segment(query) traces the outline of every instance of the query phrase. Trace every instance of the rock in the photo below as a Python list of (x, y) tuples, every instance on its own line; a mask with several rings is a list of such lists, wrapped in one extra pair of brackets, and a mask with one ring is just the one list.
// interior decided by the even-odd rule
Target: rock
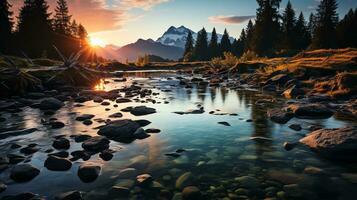
[(70, 147), (70, 141), (68, 139), (64, 138), (58, 138), (60, 139), (56, 139), (53, 143), (52, 146), (57, 149), (69, 149)]
[(130, 99), (126, 98), (120, 98), (116, 100), (116, 103), (125, 103), (132, 102)]
[(111, 160), (113, 157), (113, 151), (111, 150), (107, 150), (109, 149), (102, 151), (99, 155), (99, 156), (102, 160), (107, 161)]
[(52, 121), (48, 124), (50, 125), (52, 129), (59, 129), (64, 127), (66, 125), (62, 122), (58, 121)]
[(75, 161), (81, 158), (84, 160), (89, 160), (91, 156), (88, 152), (82, 150), (79, 150), (71, 152), (71, 154), (73, 158), (69, 159), (72, 161)]
[(305, 93), (305, 91), (303, 89), (299, 88), (294, 85), (294, 86), (291, 87), (283, 92), (283, 96), (286, 98), (290, 98), (288, 99), (294, 98), (298, 96), (306, 94)]
[(301, 131), (302, 129), (302, 127), (298, 124), (293, 124), (289, 125), (289, 128), (296, 131)]
[(260, 186), (260, 185), (259, 181), (255, 178), (251, 176), (243, 176), (235, 178), (235, 182), (236, 180), (240, 185), (241, 187), (249, 189), (254, 189)]
[(295, 143), (285, 142), (284, 141), (283, 146), (286, 151), (290, 151), (295, 148), (298, 144), (299, 143)]
[(113, 186), (110, 190), (110, 192), (109, 190), (110, 195), (114, 196), (123, 197), (127, 197), (130, 193), (130, 189), (125, 187), (117, 186)]
[(289, 105), (287, 109), (290, 111), (292, 111), (296, 117), (300, 118), (315, 119), (323, 119), (331, 117), (331, 116), (335, 113), (325, 106), (320, 104), (291, 104), (293, 105)]
[(96, 137), (92, 137), (83, 142), (82, 145), (83, 149), (87, 150), (88, 151), (98, 152), (109, 148), (109, 144), (110, 142), (106, 137), (100, 136), (94, 136)]
[(81, 192), (77, 191), (68, 191), (70, 192), (65, 192), (60, 194), (55, 197), (55, 200), (83, 200), (83, 198)]
[(151, 184), (153, 180), (152, 176), (149, 174), (141, 174), (143, 175), (138, 175), (136, 178), (137, 184), (141, 186), (147, 186)]
[[(8, 159), (8, 163), (12, 164), (16, 164), (21, 162), (25, 160), (25, 157), (20, 155), (12, 154), (8, 154), (7, 156), (9, 160)], [(0, 164), (4, 164), (2, 161)]]
[(106, 101), (104, 101), (100, 104), (104, 106), (109, 106), (110, 104), (110, 102)]
[(274, 76), (267, 81), (270, 83), (274, 83), (272, 84), (283, 86), (289, 81), (292, 79), (289, 75), (283, 74), (279, 74)]
[(39, 108), (42, 110), (57, 110), (64, 106), (64, 103), (61, 101), (55, 98), (51, 97), (50, 98), (46, 98), (41, 101), (39, 105)]
[[(35, 197), (37, 196), (33, 193), (27, 192), (26, 193), (22, 193), (14, 195), (3, 196), (1, 199), (2, 200), (38, 200)], [(40, 200), (42, 200), (41, 198)]]
[(4, 183), (0, 182), (0, 193), (4, 192), (7, 188), (7, 187)]
[(272, 84), (269, 84), (262, 87), (263, 92), (264, 91), (273, 92), (277, 91), (277, 87), (276, 86)]
[(82, 135), (74, 135), (73, 137), (75, 141), (75, 142), (80, 143), (78, 142), (83, 142), (87, 140), (93, 136), (88, 135), (84, 135), (80, 134)]
[(134, 120), (134, 122), (135, 122), (141, 126), (142, 127), (144, 127), (150, 124), (151, 124), (151, 122), (147, 120)]
[(84, 114), (82, 115), (81, 115), (77, 117), (76, 118), (77, 121), (84, 121), (90, 119), (91, 119), (96, 116), (92, 114)]
[(59, 151), (61, 152), (58, 152), (54, 153), (48, 155), (50, 156), (54, 156), (62, 158), (67, 158), (69, 155), (69, 153), (65, 151)]
[(187, 186), (189, 187), (185, 187), (182, 192), (182, 199), (185, 200), (198, 200), (202, 199), (202, 195), (200, 189), (194, 186)]
[(312, 175), (319, 175), (324, 174), (324, 171), (320, 168), (309, 166), (304, 169), (304, 173)]
[(258, 136), (254, 136), (256, 137), (249, 137), (251, 138), (249, 139), (254, 141), (263, 143), (264, 142), (270, 142), (274, 141), (270, 138)]
[(120, 118), (124, 115), (120, 112), (119, 112), (109, 115), (109, 118)]
[(10, 174), (10, 178), (17, 182), (26, 182), (31, 180), (40, 174), (40, 170), (33, 166), (29, 164), (21, 164), (19, 165), (15, 165), (11, 171)]
[(145, 132), (148, 133), (159, 133), (162, 131), (160, 129), (150, 128), (151, 129), (146, 129)]
[(301, 196), (301, 191), (298, 185), (299, 184), (291, 184), (287, 185), (284, 185), (283, 188), (284, 192), (285, 190), (285, 195), (291, 197), (297, 197)]
[(140, 128), (140, 125), (135, 122), (134, 121), (125, 119), (126, 120), (119, 120), (113, 121), (103, 127), (99, 129), (98, 133), (99, 135), (103, 135), (109, 138), (118, 139), (123, 139), (134, 138), (134, 134), (137, 129)]
[(93, 122), (93, 121), (89, 119), (87, 119), (83, 121), (83, 124), (88, 126), (94, 123)]
[(150, 135), (146, 133), (144, 129), (142, 128), (138, 128), (134, 133), (134, 135), (133, 133), (134, 138), (139, 139), (144, 139), (148, 137), (150, 137)]
[(178, 153), (174, 152), (175, 153), (166, 153), (165, 155), (167, 156), (176, 158), (182, 156)]
[(138, 171), (134, 168), (128, 168), (121, 170), (119, 173), (118, 178), (123, 179), (132, 178), (137, 176), (138, 175)]
[(193, 174), (191, 172), (187, 172), (183, 174), (176, 180), (175, 186), (177, 189), (181, 189), (192, 184), (194, 177), (193, 179)]
[(357, 152), (357, 129), (354, 127), (344, 127), (346, 128), (330, 129), (321, 129), (313, 132), (309, 134), (305, 137), (300, 140), (300, 142), (306, 145), (316, 152), (323, 156), (331, 159), (342, 160), (357, 160), (356, 154)]
[(5, 139), (9, 137), (13, 137), (17, 136), (30, 134), (38, 130), (39, 129), (33, 128), (29, 128), (31, 129), (24, 129), (20, 130), (10, 131), (1, 132), (0, 135), (0, 140), (3, 139)]
[(225, 126), (232, 126), (227, 122), (219, 122), (217, 123)]
[(36, 153), (38, 150), (39, 152), (39, 148), (38, 148), (35, 146), (28, 146), (26, 147), (25, 147), (21, 149), (20, 148), (20, 152), (25, 154), (28, 155)]
[(71, 161), (65, 158), (63, 158), (55, 156), (50, 156), (45, 160), (44, 165), (48, 170), (57, 171), (66, 171), (70, 169), (72, 165)]
[(105, 100), (103, 98), (99, 96), (95, 96), (94, 98), (93, 96), (93, 102), (97, 103), (101, 103)]
[(156, 109), (144, 106), (138, 106), (133, 108), (132, 108), (130, 112), (132, 114), (136, 116), (140, 116), (156, 113)]
[(288, 122), (294, 116), (293, 114), (289, 112), (285, 112), (279, 109), (272, 109), (267, 111), (268, 116), (272, 121), (280, 124), (284, 124)]
[(81, 164), (78, 169), (78, 176), (81, 180), (82, 181), (86, 183), (92, 182), (96, 180), (99, 175), (101, 170), (101, 166), (93, 164), (89, 164), (86, 163), (82, 164)]

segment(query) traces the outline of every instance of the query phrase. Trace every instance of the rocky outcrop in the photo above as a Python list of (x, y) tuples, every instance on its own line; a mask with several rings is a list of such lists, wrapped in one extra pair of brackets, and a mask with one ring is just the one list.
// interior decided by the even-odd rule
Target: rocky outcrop
[(347, 128), (329, 129), (322, 129), (315, 131), (311, 133), (307, 136), (301, 139), (300, 142), (306, 145), (319, 154), (325, 157), (338, 160), (357, 160), (356, 154), (357, 152), (357, 131), (356, 127), (345, 127)]
[(274, 122), (281, 124), (286, 124), (290, 119), (294, 117), (294, 114), (290, 113), (291, 112), (286, 112), (280, 109), (270, 109), (272, 110), (268, 110), (267, 113), (268, 117)]
[(287, 107), (287, 111), (289, 111), (293, 112), (295, 116), (299, 118), (314, 119), (323, 119), (331, 117), (334, 113), (332, 110), (321, 104), (293, 104)]

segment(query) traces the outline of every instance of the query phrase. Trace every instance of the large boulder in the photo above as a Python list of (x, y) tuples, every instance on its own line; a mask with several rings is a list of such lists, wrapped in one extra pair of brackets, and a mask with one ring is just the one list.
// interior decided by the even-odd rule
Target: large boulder
[(37, 176), (40, 172), (40, 170), (33, 166), (29, 164), (20, 164), (20, 165), (13, 166), (15, 167), (11, 170), (10, 177), (10, 178), (17, 182), (26, 182), (31, 180)]
[(138, 128), (142, 127), (137, 123), (131, 120), (125, 119), (123, 120), (119, 120), (113, 121), (103, 127), (99, 129), (98, 133), (99, 135), (103, 135), (109, 138), (116, 139), (125, 139), (134, 138), (134, 134)]
[(295, 116), (299, 118), (314, 119), (323, 119), (331, 117), (334, 113), (332, 110), (321, 104), (293, 104), (289, 106), (288, 106), (287, 110), (293, 112)]
[(300, 140), (300, 142), (306, 145), (321, 155), (328, 158), (339, 160), (357, 160), (356, 153), (357, 155), (357, 131), (356, 127), (344, 127), (346, 128), (330, 129), (324, 129), (316, 130)]
[(64, 103), (61, 101), (55, 98), (51, 97), (50, 98), (46, 98), (41, 101), (39, 105), (39, 108), (43, 110), (57, 110), (64, 106)]
[(287, 123), (290, 119), (294, 117), (294, 114), (289, 112), (282, 111), (281, 109), (270, 109), (272, 110), (268, 110), (267, 113), (268, 117), (274, 122), (281, 124), (283, 124)]
[(110, 142), (106, 137), (100, 136), (94, 136), (96, 137), (92, 137), (84, 141), (82, 144), (83, 149), (88, 150), (86, 151), (98, 152), (109, 148), (109, 144)]

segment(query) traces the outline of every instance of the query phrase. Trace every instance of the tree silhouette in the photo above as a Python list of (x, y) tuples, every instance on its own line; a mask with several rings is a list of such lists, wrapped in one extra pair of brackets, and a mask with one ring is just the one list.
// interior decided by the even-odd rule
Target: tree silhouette
[(9, 10), (11, 6), (8, 2), (7, 0), (2, 0), (0, 3), (0, 53), (9, 53), (11, 49), (12, 31), (13, 24), (12, 17), (12, 12), (9, 11)]
[(53, 32), (51, 26), (50, 13), (47, 12), (49, 7), (45, 0), (24, 0), (24, 6), (20, 10), (18, 21), (18, 26), (17, 30), (19, 48), (29, 55), (31, 57), (40, 57), (44, 52), (48, 52), (52, 47), (53, 41), (52, 43)]
[(342, 20), (338, 23), (337, 30), (337, 36), (338, 46), (342, 48), (349, 47), (357, 47), (357, 37), (356, 39), (357, 33), (357, 13), (351, 9), (349, 11)]
[(246, 32), (243, 28), (242, 31), (238, 40), (235, 40), (232, 45), (232, 50), (235, 56), (240, 57), (244, 52), (245, 46), (247, 42), (247, 39)]
[(302, 12), (301, 12), (296, 23), (295, 30), (294, 29), (296, 38), (295, 43), (295, 49), (302, 50), (302, 49), (306, 49), (311, 42), (311, 37), (307, 27), (305, 19)]
[(213, 29), (210, 42), (209, 45), (209, 58), (213, 58), (219, 56), (219, 50), (218, 41), (218, 37), (216, 31), (216, 30), (214, 27)]
[(193, 50), (193, 39), (191, 31), (189, 31), (187, 36), (186, 38), (186, 42), (185, 46), (184, 55), (183, 55), (184, 57), (189, 54), (192, 54)]
[(322, 0), (319, 5), (317, 10), (316, 21), (312, 42), (312, 49), (329, 48), (333, 48), (337, 47), (336, 36), (336, 29), (338, 22), (338, 16), (336, 12), (337, 8), (338, 4), (337, 6), (336, 0)]
[(207, 33), (204, 27), (203, 29), (198, 32), (197, 37), (196, 43), (195, 46), (193, 55), (196, 61), (197, 60), (204, 61), (208, 60), (208, 46), (207, 37)]
[(69, 12), (66, 0), (58, 0), (57, 2), (57, 6), (55, 10), (54, 23), (54, 31), (57, 33), (67, 35), (71, 35), (71, 17), (69, 14)]
[(224, 52), (231, 52), (231, 43), (229, 37), (229, 35), (226, 29), (225, 28), (220, 44), (220, 52), (221, 56), (222, 56)]
[(246, 34), (246, 40), (244, 46), (244, 52), (250, 50), (252, 50), (252, 45), (254, 33), (254, 26), (252, 21), (250, 19), (249, 21), (245, 32)]
[(290, 1), (288, 1), (287, 5), (284, 11), (282, 18), (282, 29), (283, 39), (283, 43), (282, 45), (284, 49), (295, 49), (296, 39), (296, 35), (295, 28), (296, 20), (295, 13), (294, 9), (293, 9)]
[(259, 55), (272, 55), (276, 51), (276, 47), (279, 43), (280, 33), (279, 13), (278, 11), (281, 0), (257, 0), (258, 6), (256, 17), (256, 22), (254, 27), (254, 31), (253, 38), (251, 42), (251, 49)]

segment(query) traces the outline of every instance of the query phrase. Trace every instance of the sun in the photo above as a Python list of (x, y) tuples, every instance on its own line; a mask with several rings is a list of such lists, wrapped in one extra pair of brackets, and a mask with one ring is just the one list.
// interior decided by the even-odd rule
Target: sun
[(98, 46), (103, 47), (105, 46), (104, 40), (103, 42), (101, 39), (93, 37), (90, 37), (89, 41), (91, 46), (94, 47)]

